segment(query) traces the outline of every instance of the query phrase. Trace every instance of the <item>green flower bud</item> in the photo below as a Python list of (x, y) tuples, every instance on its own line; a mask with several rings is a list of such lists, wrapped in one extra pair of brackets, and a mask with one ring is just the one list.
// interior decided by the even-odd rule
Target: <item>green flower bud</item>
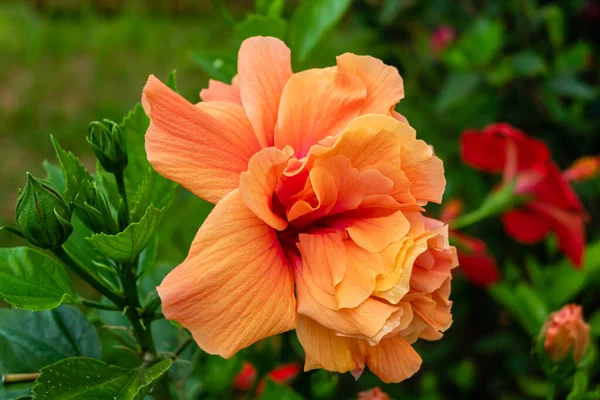
[(62, 245), (69, 237), (73, 229), (70, 223), (71, 213), (67, 205), (55, 186), (50, 182), (36, 178), (27, 172), (27, 182), (25, 188), (20, 192), (16, 206), (16, 220), (19, 230), (27, 241), (36, 246), (45, 249), (51, 249)]
[(74, 210), (83, 223), (95, 233), (117, 234), (119, 230), (111, 209), (105, 195), (98, 187), (95, 183), (88, 181), (84, 181), (79, 187), (79, 192), (75, 198), (73, 204)]
[(128, 162), (126, 148), (123, 140), (121, 127), (116, 123), (106, 119), (102, 122), (96, 120), (89, 125), (89, 135), (86, 140), (92, 145), (94, 153), (104, 169), (109, 172), (114, 173), (122, 173)]

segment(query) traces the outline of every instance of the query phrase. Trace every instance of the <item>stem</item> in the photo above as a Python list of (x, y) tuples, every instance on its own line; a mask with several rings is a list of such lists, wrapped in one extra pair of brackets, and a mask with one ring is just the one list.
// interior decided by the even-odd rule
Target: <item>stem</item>
[(63, 247), (57, 247), (51, 250), (55, 257), (59, 259), (62, 262), (93, 288), (106, 297), (119, 307), (124, 309), (125, 303), (123, 298), (112, 291), (101, 283), (67, 254)]
[(160, 297), (156, 297), (147, 304), (144, 308), (143, 312), (144, 316), (149, 317), (153, 315), (155, 310), (161, 305), (161, 301)]
[(129, 224), (129, 210), (126, 189), (125, 190), (124, 176), (122, 171), (114, 174), (118, 189), (120, 195), (123, 200), (124, 204), (125, 214), (125, 220), (120, 228), (122, 230), (126, 228)]
[(551, 379), (547, 382), (547, 385), (546, 400), (553, 400), (556, 398), (557, 390), (557, 382)]
[(2, 375), (2, 377), (1, 381), (3, 384), (16, 383), (34, 381), (40, 376), (40, 375), (39, 371), (38, 373), (28, 373), (12, 374), (8, 374)]
[(172, 357), (173, 359), (178, 357), (187, 347), (192, 341), (192, 337), (188, 337), (178, 345), (178, 347), (173, 351), (173, 355)]
[(85, 299), (81, 298), (83, 299), (80, 299), (80, 304), (88, 307), (107, 310), (114, 311), (121, 311), (121, 308), (118, 307), (113, 305), (105, 304), (98, 302)]
[(139, 309), (141, 308), (135, 278), (133, 274), (133, 266), (130, 264), (124, 264), (122, 267), (121, 280), (124, 290), (127, 307), (125, 313), (132, 327), (136, 339), (140, 345), (142, 353), (149, 353), (154, 356), (156, 355), (156, 351), (150, 330), (150, 326), (144, 326), (142, 323), (142, 318)]

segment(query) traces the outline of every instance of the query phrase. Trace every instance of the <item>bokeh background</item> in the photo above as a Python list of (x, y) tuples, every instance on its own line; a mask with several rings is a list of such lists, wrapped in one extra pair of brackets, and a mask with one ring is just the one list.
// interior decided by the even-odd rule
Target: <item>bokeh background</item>
[[(498, 182), (498, 178), (472, 170), (461, 163), (458, 140), (464, 129), (479, 129), (492, 122), (505, 121), (548, 143), (559, 166), (564, 169), (580, 156), (600, 154), (600, 2), (588, 0), (541, 1), (531, 0), (482, 1), (356, 0), (343, 9), (339, 21), (326, 32), (312, 52), (294, 59), (294, 70), (335, 64), (335, 56), (347, 52), (373, 55), (398, 68), (404, 80), (406, 96), (397, 108), (444, 161), (448, 182), (445, 200), (462, 199), (467, 210), (475, 208)], [(1, 0), (0, 5), (0, 225), (13, 223), (17, 190), (24, 185), (26, 170), (43, 177), (43, 160), (56, 161), (49, 134), (54, 134), (65, 148), (74, 152), (93, 171), (94, 157), (85, 139), (89, 122), (106, 118), (118, 121), (140, 100), (141, 90), (150, 73), (163, 79), (176, 68), (179, 91), (190, 101), (199, 101), (198, 94), (210, 78), (223, 80), (235, 73), (235, 55), (246, 32), (237, 25), (255, 11), (255, 1), (221, 1), (227, 12), (204, 0), (49, 0), (21, 1)], [(338, 378), (320, 373), (301, 375), (293, 386), (307, 398), (350, 398), (358, 391), (379, 385), (395, 398), (536, 398), (544, 395), (542, 375), (530, 356), (532, 332), (527, 330), (527, 315), (519, 314), (519, 302), (532, 299), (524, 293), (532, 290), (551, 312), (569, 300), (582, 304), (596, 336), (600, 334), (600, 314), (594, 313), (600, 304), (599, 177), (574, 186), (589, 214), (587, 233), (589, 246), (584, 271), (576, 274), (558, 252), (553, 237), (538, 245), (524, 247), (507, 238), (498, 220), (491, 220), (467, 231), (485, 240), (501, 268), (505, 288), (493, 290), (476, 287), (458, 275), (453, 286), (455, 324), (440, 342), (419, 344), (425, 363), (416, 377), (401, 385), (384, 385), (368, 373), (357, 384), (349, 375)], [(165, 240), (160, 258), (170, 266), (181, 260), (196, 229), (211, 208), (181, 192), (160, 234)], [(281, 344), (256, 352), (255, 363), (265, 371), (282, 362), (299, 360), (288, 334)], [(282, 13), (282, 25), (268, 28), (283, 34), (298, 1), (285, 1)], [(429, 209), (434, 216), (441, 210), (433, 205)]]

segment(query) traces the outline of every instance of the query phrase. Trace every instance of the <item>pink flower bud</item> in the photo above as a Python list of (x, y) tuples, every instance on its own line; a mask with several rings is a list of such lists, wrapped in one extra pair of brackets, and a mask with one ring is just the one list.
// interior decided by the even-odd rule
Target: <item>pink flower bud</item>
[(370, 390), (358, 393), (358, 395), (357, 400), (389, 400), (389, 396), (378, 387), (376, 387)]
[(573, 304), (568, 304), (558, 311), (550, 314), (543, 327), (541, 334), (544, 338), (544, 347), (548, 356), (552, 361), (557, 362), (563, 360), (572, 350), (575, 363), (579, 362), (587, 350), (590, 344), (590, 326), (583, 320), (582, 310), (580, 306)]

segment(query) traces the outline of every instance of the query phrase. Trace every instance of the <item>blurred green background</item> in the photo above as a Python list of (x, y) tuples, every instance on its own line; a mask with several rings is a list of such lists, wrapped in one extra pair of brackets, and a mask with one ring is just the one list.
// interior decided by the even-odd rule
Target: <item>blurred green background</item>
[[(465, 167), (460, 161), (458, 139), (465, 128), (479, 129), (492, 122), (505, 121), (548, 143), (558, 164), (563, 169), (580, 156), (600, 154), (600, 95), (599, 90), (600, 2), (577, 0), (554, 1), (514, 0), (488, 2), (471, 0), (361, 0), (337, 2), (342, 5), (326, 12), (340, 14), (321, 34), (313, 51), (294, 54), (294, 70), (335, 64), (335, 56), (347, 52), (372, 55), (398, 67), (404, 79), (406, 96), (397, 107), (444, 161), (449, 185), (444, 199), (463, 198), (467, 209), (475, 208), (499, 180)], [(56, 162), (49, 134), (54, 134), (65, 148), (72, 151), (93, 170), (94, 157), (85, 139), (89, 122), (106, 118), (119, 121), (138, 101), (149, 73), (164, 79), (175, 68), (180, 92), (191, 101), (199, 101), (198, 94), (210, 78), (223, 79), (235, 72), (234, 60), (241, 40), (251, 31), (287, 36), (303, 22), (292, 17), (298, 1), (284, 1), (281, 13), (256, 22), (254, 1), (216, 1), (227, 9), (218, 10), (211, 1), (175, 0), (124, 1), (116, 0), (53, 0), (19, 1), (2, 0), (0, 10), (0, 225), (12, 223), (17, 190), (25, 184), (25, 170), (43, 177), (42, 159)], [(487, 292), (458, 277), (453, 286), (455, 324), (442, 341), (418, 345), (424, 360), (423, 371), (404, 385), (383, 386), (394, 398), (536, 398), (546, 393), (541, 375), (530, 358), (532, 315), (520, 312), (521, 302), (542, 302), (548, 312), (571, 300), (583, 304), (587, 317), (595, 318), (594, 335), (600, 335), (600, 314), (593, 314), (600, 303), (599, 193), (599, 177), (575, 186), (591, 218), (587, 228), (590, 246), (584, 272), (576, 274), (557, 252), (552, 238), (540, 245), (523, 247), (505, 236), (498, 220), (479, 225), (468, 232), (485, 239), (500, 265), (505, 285)], [(201, 212), (179, 225), (190, 208), (173, 206), (161, 232), (161, 238), (174, 234), (159, 257), (173, 265), (185, 255), (185, 249), (208, 210), (204, 204)], [(321, 372), (301, 375), (295, 386), (307, 398), (336, 394), (343, 397), (382, 383), (368, 373), (357, 383), (347, 374), (339, 380)], [(279, 362), (296, 360), (292, 342), (282, 354), (269, 357), (267, 370)], [(178, 203), (188, 201), (187, 193), (179, 192)], [(434, 215), (440, 210), (432, 205), (428, 209)], [(598, 366), (592, 376), (599, 377)]]

